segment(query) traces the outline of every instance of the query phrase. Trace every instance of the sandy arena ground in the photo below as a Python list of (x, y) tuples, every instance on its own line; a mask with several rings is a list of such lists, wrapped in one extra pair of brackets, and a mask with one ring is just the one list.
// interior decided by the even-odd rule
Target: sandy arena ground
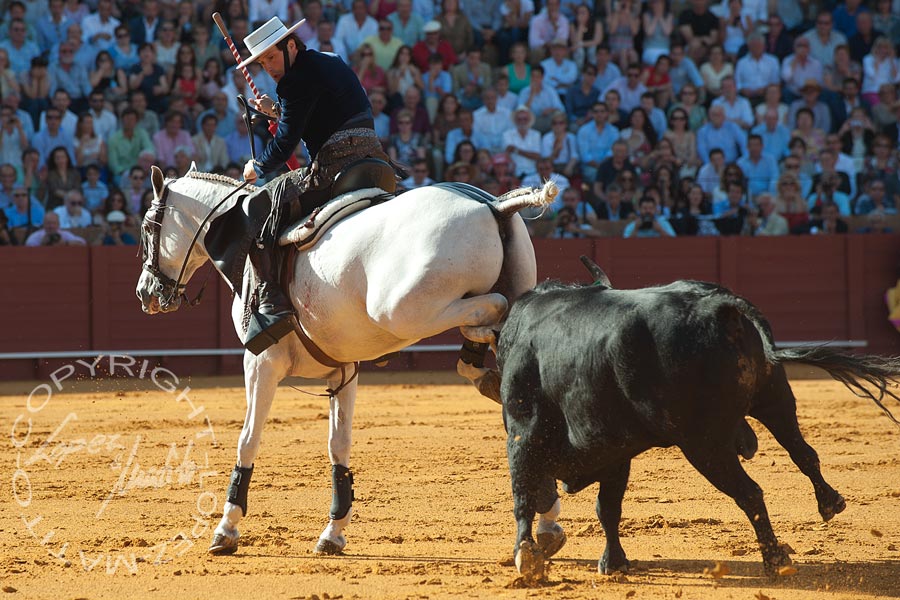
[(320, 558), (311, 553), (330, 506), (330, 472), (326, 455), (327, 400), (280, 388), (255, 470), (239, 553), (231, 557), (209, 557), (205, 552), (225, 496), (246, 401), (238, 380), (162, 381), (172, 393), (136, 380), (62, 382), (58, 391), (50, 381), (0, 386), (0, 420), (4, 434), (0, 509), (0, 598), (319, 598), (473, 598), (792, 599), (900, 597), (900, 433), (876, 407), (831, 381), (795, 381), (802, 430), (821, 457), (825, 478), (846, 497), (848, 508), (827, 525), (819, 520), (811, 487), (770, 435), (758, 428), (761, 450), (745, 467), (764, 490), (777, 535), (793, 548), (798, 573), (772, 581), (765, 577), (750, 525), (732, 501), (712, 488), (675, 450), (652, 450), (634, 461), (623, 513), (623, 544), (634, 566), (626, 577), (600, 577), (595, 565), (605, 543), (594, 513), (596, 486), (563, 500), (562, 523), (570, 542), (551, 563), (548, 582), (539, 589), (523, 589), (510, 562), (515, 530), (500, 409), (452, 376), (441, 374), (408, 375), (364, 374), (356, 408), (353, 459), (356, 499), (345, 556)]

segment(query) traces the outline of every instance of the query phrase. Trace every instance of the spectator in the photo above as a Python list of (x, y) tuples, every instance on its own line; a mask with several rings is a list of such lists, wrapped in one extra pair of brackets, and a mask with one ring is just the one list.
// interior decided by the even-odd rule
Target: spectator
[(806, 233), (818, 235), (822, 235), (845, 234), (849, 232), (849, 227), (846, 221), (840, 218), (838, 206), (832, 203), (823, 205), (820, 218), (810, 220), (807, 225), (799, 227), (796, 233)]
[[(130, 168), (128, 175), (128, 179), (122, 182), (121, 192), (123, 196), (122, 199), (123, 206), (129, 207), (129, 212), (137, 212), (141, 202), (144, 192), (151, 188), (147, 179), (147, 172), (141, 165), (135, 165)], [(118, 205), (118, 199), (111, 202), (116, 205), (115, 210), (126, 210)]]
[(390, 69), (387, 71), (388, 89), (388, 100), (392, 103), (400, 103), (410, 87), (424, 88), (421, 72), (418, 68), (412, 61), (412, 49), (407, 46), (401, 46), (398, 50)]
[(469, 162), (460, 161), (452, 164), (446, 171), (446, 180), (452, 182), (465, 183), (474, 184), (477, 174), (477, 167)]
[(465, 107), (474, 111), (482, 106), (482, 92), (492, 84), (492, 75), (490, 66), (481, 60), (482, 52), (475, 46), (466, 55), (465, 60), (452, 69), (453, 92), (458, 95), (460, 100)]
[(387, 79), (384, 70), (376, 63), (373, 50), (369, 45), (364, 43), (359, 49), (356, 64), (353, 69), (360, 81), (363, 88), (367, 93), (375, 89), (385, 89), (387, 85)]
[(740, 127), (733, 122), (726, 120), (725, 111), (722, 106), (711, 106), (709, 113), (709, 122), (700, 128), (697, 132), (697, 146), (699, 157), (708, 156), (711, 149), (719, 148), (723, 151), (726, 162), (735, 162), (740, 155), (746, 154), (746, 135)]
[(794, 53), (783, 61), (781, 69), (781, 78), (785, 85), (788, 93), (784, 95), (791, 102), (802, 94), (801, 88), (809, 81), (820, 81), (824, 78), (823, 64), (810, 54), (810, 40), (805, 37), (800, 37), (795, 40), (794, 47)]
[(412, 170), (412, 175), (400, 183), (401, 187), (407, 190), (410, 190), (435, 184), (435, 181), (429, 177), (427, 162), (425, 159), (417, 159), (413, 161)]
[(25, 187), (17, 184), (11, 191), (12, 204), (4, 209), (5, 214), (8, 220), (8, 226), (10, 230), (20, 227), (27, 227), (29, 231), (33, 228), (41, 226), (45, 217), (45, 210), (41, 203), (31, 196)]
[(679, 101), (672, 105), (668, 110), (669, 117), (678, 108), (685, 110), (688, 115), (688, 126), (690, 130), (695, 132), (707, 121), (707, 112), (703, 105), (698, 103), (699, 97), (699, 91), (694, 85), (689, 83), (682, 87), (679, 97)]
[(541, 136), (539, 132), (532, 128), (536, 117), (527, 106), (520, 106), (512, 113), (513, 126), (506, 130), (503, 135), (503, 141), (506, 153), (511, 156), (514, 166), (514, 173), (521, 178), (536, 172), (535, 161), (540, 158)]
[(721, 93), (721, 89), (722, 81), (727, 77), (733, 76), (734, 70), (732, 63), (725, 60), (725, 54), (723, 49), (720, 45), (716, 45), (709, 49), (709, 60), (700, 67), (700, 73), (703, 78), (705, 88), (710, 95), (717, 98)]
[(672, 63), (669, 74), (673, 87), (674, 94), (678, 95), (686, 84), (691, 84), (699, 89), (704, 87), (704, 81), (696, 65), (693, 60), (685, 55), (685, 48), (684, 43), (679, 39), (672, 41), (670, 52), (670, 56)]
[(443, 60), (439, 55), (435, 54), (429, 58), (429, 67), (422, 77), (424, 86), (422, 90), (426, 109), (428, 111), (429, 121), (433, 121), (436, 114), (440, 99), (444, 96), (452, 93), (452, 81), (448, 72), (443, 69)]
[(17, 173), (15, 167), (9, 163), (0, 163), (0, 210), (4, 210), (8, 207), (12, 205), (12, 196), (13, 188), (16, 187)]
[(606, 190), (606, 199), (600, 202), (597, 211), (598, 219), (615, 222), (624, 220), (629, 218), (635, 211), (634, 205), (629, 201), (623, 201), (622, 196), (622, 189), (620, 185), (612, 182)]
[(363, 40), (363, 44), (368, 46), (374, 54), (374, 62), (381, 70), (386, 71), (390, 68), (398, 51), (403, 44), (401, 40), (393, 35), (393, 23), (386, 18), (379, 21), (377, 35), (367, 37)]
[[(71, 102), (68, 92), (62, 89), (58, 89), (53, 95), (52, 102), (52, 106), (59, 110), (62, 117), (60, 129), (73, 138), (73, 140), (76, 132), (78, 117), (70, 110)], [(39, 126), (42, 130), (46, 125), (46, 111), (41, 116), (39, 120)]]
[(413, 131), (422, 135), (424, 140), (430, 130), (428, 114), (426, 110), (421, 104), (421, 93), (418, 87), (412, 86), (404, 92), (403, 101), (403, 105), (394, 111), (392, 117), (391, 130), (392, 134), (398, 131), (397, 118), (401, 110), (406, 110), (411, 114), (413, 119), (412, 124)]
[(900, 82), (900, 61), (896, 58), (894, 49), (887, 37), (881, 36), (875, 40), (871, 53), (865, 56), (863, 60), (863, 75), (862, 97), (870, 105), (875, 107), (879, 102), (878, 92), (882, 85), (888, 84), (894, 86)]
[(85, 207), (85, 199), (79, 188), (67, 191), (64, 198), (63, 205), (56, 208), (52, 211), (59, 217), (59, 225), (61, 229), (81, 228), (90, 226), (93, 221), (91, 214)]
[(763, 154), (771, 157), (778, 161), (785, 157), (788, 153), (788, 146), (791, 136), (790, 130), (782, 124), (776, 109), (770, 108), (764, 114), (763, 122), (751, 129), (751, 135), (756, 135), (761, 138), (763, 146)]
[(43, 224), (43, 228), (29, 235), (25, 242), (25, 246), (54, 246), (85, 245), (86, 241), (82, 238), (73, 234), (68, 231), (60, 229), (59, 216), (52, 212), (44, 217)]
[(839, 189), (840, 181), (838, 174), (833, 171), (823, 173), (814, 180), (814, 191), (807, 199), (810, 213), (816, 215), (822, 214), (822, 210), (824, 206), (832, 204), (836, 205), (840, 213), (845, 216), (851, 215), (850, 200), (848, 195)]
[(426, 150), (422, 134), (413, 130), (413, 113), (404, 107), (397, 114), (396, 122), (398, 131), (392, 135), (388, 147), (388, 153), (392, 161), (405, 165), (411, 164), (417, 159), (425, 159)]
[[(565, 43), (569, 38), (569, 22), (560, 10), (560, 0), (546, 0), (543, 10), (532, 17), (528, 27), (528, 46), (531, 50), (532, 56), (532, 63), (538, 62), (548, 55), (550, 49), (550, 45), (557, 40), (561, 40)], [(632, 0), (622, 0), (627, 3)]]
[(778, 14), (773, 13), (768, 16), (768, 31), (765, 32), (765, 52), (776, 57), (779, 61), (783, 61), (793, 50), (792, 38), (787, 32), (785, 28), (784, 22)]
[(770, 236), (787, 235), (789, 231), (787, 220), (776, 212), (776, 204), (771, 194), (763, 193), (756, 198), (756, 207), (751, 207), (748, 211), (744, 229), (744, 235), (757, 236)]
[(38, 42), (42, 53), (47, 53), (53, 47), (63, 41), (66, 27), (68, 24), (64, 14), (64, 0), (49, 0), (48, 5), (48, 13), (40, 17), (36, 25), (38, 36)]
[(14, 93), (18, 94), (21, 88), (16, 75), (10, 67), (9, 56), (7, 50), (0, 48), (0, 98), (5, 97), (9, 94)]
[(670, 52), (670, 42), (672, 33), (674, 29), (674, 17), (663, 0), (649, 0), (649, 10), (644, 13), (642, 18), (643, 44), (642, 63), (647, 64), (655, 64), (660, 56), (668, 56)]
[(156, 62), (156, 52), (154, 46), (148, 42), (140, 46), (139, 54), (140, 62), (129, 69), (128, 74), (128, 80), (129, 88), (134, 91), (139, 90), (144, 94), (148, 107), (155, 112), (164, 112), (168, 104), (167, 94), (170, 88), (164, 69)]
[(595, 61), (597, 69), (597, 77), (594, 86), (601, 93), (612, 85), (612, 83), (622, 77), (622, 73), (618, 66), (612, 62), (609, 48), (604, 43), (596, 47)]
[(511, 92), (509, 87), (510, 83), (509, 78), (505, 72), (501, 70), (496, 78), (495, 88), (497, 92), (497, 98), (498, 106), (507, 109), (510, 113), (517, 108), (518, 95)]
[(576, 130), (592, 119), (592, 108), (599, 98), (599, 92), (594, 86), (596, 79), (596, 67), (588, 63), (582, 70), (582, 76), (580, 82), (570, 87), (565, 96), (565, 102), (566, 112), (571, 126)]
[(54, 107), (47, 109), (44, 114), (46, 124), (46, 128), (36, 133), (32, 141), (32, 145), (38, 150), (40, 158), (39, 164), (42, 166), (46, 163), (51, 150), (58, 147), (64, 148), (69, 154), (70, 158), (74, 156), (74, 142), (71, 135), (61, 130), (61, 122), (62, 114), (60, 110)]
[(215, 116), (217, 120), (216, 134), (223, 138), (223, 139), (235, 130), (235, 122), (234, 117), (239, 114), (230, 107), (227, 96), (224, 92), (220, 91), (215, 93), (212, 99), (212, 106), (200, 114), (197, 119), (198, 125), (201, 125), (204, 118), (209, 115)]
[(726, 55), (733, 61), (745, 45), (747, 36), (754, 29), (753, 18), (743, 11), (743, 4), (741, 0), (728, 0), (726, 12), (720, 20), (719, 34)]
[(79, 117), (76, 132), (76, 136), (74, 141), (75, 149), (75, 166), (82, 170), (90, 164), (107, 165), (107, 148), (104, 139), (97, 134), (94, 127), (94, 120), (92, 114), (88, 112), (83, 114)]
[(28, 147), (28, 138), (21, 118), (8, 106), (3, 106), (0, 110), (0, 165), (12, 164), (18, 162), (21, 157), (23, 150)]
[(622, 77), (613, 82), (603, 93), (604, 101), (610, 91), (616, 91), (619, 96), (622, 110), (629, 112), (640, 105), (640, 98), (647, 90), (646, 86), (640, 81), (641, 73), (640, 65), (636, 64), (630, 64), (626, 71), (626, 77)]
[(711, 196), (713, 192), (719, 184), (723, 174), (726, 165), (724, 153), (720, 148), (712, 148), (707, 156), (708, 160), (697, 172), (696, 182), (701, 188), (704, 193)]
[(762, 34), (755, 32), (748, 37), (748, 54), (739, 60), (735, 72), (735, 81), (738, 89), (743, 96), (753, 101), (759, 101), (763, 99), (767, 89), (771, 85), (777, 86), (780, 82), (780, 70), (779, 59), (772, 55), (764, 53), (765, 45)]
[(74, 48), (70, 43), (64, 42), (59, 45), (58, 61), (54, 61), (49, 68), (50, 94), (54, 94), (59, 89), (65, 90), (79, 111), (84, 109), (87, 104), (87, 97), (92, 88), (86, 69), (74, 62)]
[[(423, 30), (425, 22), (422, 16), (413, 10), (413, 5), (412, 0), (398, 0), (396, 12), (389, 14), (387, 18), (393, 25), (394, 35), (400, 39), (403, 45), (411, 47), (423, 39), (424, 32)], [(481, 7), (490, 3), (486, 2), (476, 2), (474, 3), (466, 3), (466, 5), (472, 4)], [(498, 15), (498, 13), (490, 13), (494, 15)]]
[(861, 62), (865, 56), (871, 52), (875, 39), (884, 34), (874, 29), (872, 14), (866, 10), (858, 14), (856, 18), (857, 29), (856, 33), (852, 35), (848, 35), (848, 42), (850, 58), (857, 63)]
[(112, 0), (98, 0), (97, 5), (97, 12), (89, 14), (81, 21), (84, 42), (91, 45), (97, 50), (105, 49), (115, 41), (114, 34), (116, 27), (120, 24), (119, 20), (112, 16), (113, 8), (113, 4)]
[(89, 212), (94, 213), (98, 212), (102, 207), (109, 194), (109, 188), (104, 182), (100, 180), (101, 168), (95, 164), (90, 164), (85, 170), (85, 181), (82, 182), (81, 190), (85, 201), (85, 207)]
[(487, 143), (480, 133), (473, 127), (474, 121), (472, 112), (466, 109), (459, 110), (459, 127), (448, 132), (446, 139), (444, 159), (447, 165), (452, 162), (458, 146), (462, 142), (467, 141), (471, 142), (475, 148), (485, 147)]
[(594, 185), (594, 192), (596, 196), (602, 200), (605, 199), (605, 191), (608, 186), (613, 183), (619, 174), (628, 171), (632, 176), (636, 176), (636, 170), (634, 166), (630, 161), (628, 155), (628, 145), (623, 140), (618, 140), (613, 143), (611, 155), (600, 164), (597, 169), (597, 173)]
[(336, 31), (333, 23), (326, 20), (319, 21), (316, 31), (316, 36), (306, 42), (307, 48), (319, 51), (329, 51), (339, 56), (347, 64), (350, 54), (357, 49), (350, 50), (345, 47), (343, 41), (335, 35)]
[[(570, 40), (572, 51), (572, 58), (579, 69), (591, 64), (596, 65), (596, 55), (604, 36), (603, 24), (592, 12), (590, 7), (584, 4), (577, 4), (575, 8), (574, 19), (570, 27)], [(606, 56), (608, 62), (609, 55), (608, 50)]]
[(869, 106), (863, 102), (859, 94), (860, 89), (859, 80), (849, 77), (842, 81), (842, 88), (839, 96), (832, 104), (832, 109), (833, 123), (837, 123), (844, 124), (849, 119), (852, 112), (856, 109), (860, 109), (868, 120)]
[[(664, 107), (670, 105), (673, 97), (671, 80), (669, 76), (669, 72), (671, 65), (671, 59), (667, 56), (663, 55), (658, 58), (655, 65), (646, 67), (642, 74), (642, 81), (649, 91), (642, 95), (643, 99), (648, 93), (651, 94), (656, 105)], [(661, 125), (664, 129), (665, 119), (665, 115), (661, 113), (660, 117), (661, 121)]]
[(803, 97), (791, 103), (787, 118), (787, 125), (797, 127), (797, 112), (803, 108), (807, 108), (812, 112), (814, 119), (814, 127), (825, 132), (831, 132), (831, 117), (829, 109), (820, 99), (821, 88), (818, 81), (811, 79), (804, 83), (800, 91)]
[(209, 61), (214, 61), (217, 68), (217, 73), (221, 75), (223, 72), (223, 64), (219, 55), (216, 45), (210, 41), (211, 34), (208, 26), (197, 24), (193, 29), (193, 47), (196, 60), (196, 68), (203, 70), (209, 68)]
[(881, 234), (893, 233), (893, 230), (887, 226), (887, 223), (885, 211), (879, 209), (869, 212), (866, 218), (866, 226), (859, 228), (857, 233), (872, 234)]
[(46, 169), (40, 167), (40, 153), (35, 149), (31, 147), (24, 150), (22, 154), (22, 182), (29, 194), (33, 197), (37, 197), (46, 180), (47, 173)]
[(554, 170), (553, 161), (549, 158), (539, 158), (536, 162), (536, 172), (529, 175), (522, 179), (522, 187), (541, 188), (546, 181), (552, 181), (557, 184), (558, 192), (557, 197), (548, 209), (556, 213), (564, 204), (565, 192), (569, 189), (571, 184), (568, 178), (564, 175)]
[(697, 152), (696, 134), (688, 128), (688, 112), (682, 107), (677, 107), (670, 113), (669, 122), (669, 128), (665, 131), (664, 136), (671, 144), (675, 156), (680, 163), (684, 172), (695, 173), (697, 168), (702, 164)]
[(544, 84), (544, 68), (538, 65), (532, 68), (530, 85), (522, 90), (519, 94), (519, 100), (520, 106), (526, 106), (535, 116), (534, 128), (543, 134), (550, 130), (550, 115), (558, 111), (564, 111), (564, 107), (557, 92)]
[(541, 150), (541, 157), (550, 159), (553, 170), (570, 178), (575, 175), (579, 158), (576, 137), (567, 131), (567, 121), (565, 113), (558, 112), (551, 115), (551, 131), (545, 134), (542, 139)]
[[(183, 126), (183, 116), (176, 112), (169, 112), (165, 119), (165, 127), (153, 136), (153, 141), (158, 160), (164, 166), (173, 166), (175, 162), (175, 149), (181, 146), (188, 148), (193, 155), (194, 149), (189, 133)], [(236, 117), (235, 123), (237, 124), (240, 117)], [(257, 147), (261, 147), (258, 143)]]
[(218, 118), (213, 114), (206, 114), (201, 121), (201, 131), (191, 138), (195, 149), (198, 170), (206, 172), (220, 172), (229, 162), (228, 150), (225, 140), (216, 133)]
[(834, 28), (838, 31), (842, 33), (848, 38), (850, 38), (857, 33), (857, 20), (860, 14), (864, 13), (868, 14), (868, 8), (862, 5), (861, 0), (844, 0), (844, 2), (838, 5), (833, 12)]
[(726, 119), (736, 124), (742, 129), (747, 130), (753, 125), (754, 121), (753, 111), (749, 100), (739, 95), (734, 78), (730, 76), (723, 79), (722, 84), (722, 95), (714, 100), (711, 106), (720, 106), (725, 110)]
[[(506, 64), (512, 57), (512, 49), (515, 44), (523, 43), (528, 39), (529, 31), (529, 26), (535, 7), (532, 0), (504, 0), (500, 7), (500, 14), (502, 21), (502, 25), (497, 37), (497, 42), (500, 64)], [(514, 92), (518, 92), (514, 85), (510, 87)], [(510, 75), (511, 85), (515, 79)]]
[[(414, 63), (422, 72), (428, 69), (428, 60), (432, 54), (438, 54), (442, 57), (444, 69), (448, 69), (459, 62), (457, 56), (450, 43), (441, 37), (441, 24), (437, 21), (430, 21), (423, 27), (424, 35), (424, 40), (417, 43), (413, 48), (412, 54)], [(359, 2), (363, 0), (355, 0)]]
[(624, 238), (641, 237), (675, 237), (675, 232), (666, 218), (657, 215), (657, 202), (650, 196), (643, 196), (640, 200), (638, 206), (638, 212), (632, 215), (631, 222), (625, 227), (624, 234)]
[(860, 195), (856, 202), (853, 214), (858, 215), (867, 215), (875, 211), (880, 211), (881, 215), (890, 214), (892, 215), (897, 214), (896, 206), (894, 200), (887, 196), (885, 182), (878, 179), (873, 179), (866, 185), (866, 193)]
[(125, 212), (116, 210), (111, 212), (106, 215), (106, 220), (108, 228), (102, 241), (102, 245), (109, 246), (136, 245), (137, 241), (129, 232), (124, 230), (126, 218)]
[(50, 151), (47, 163), (48, 172), (45, 191), (42, 195), (46, 209), (52, 209), (62, 205), (66, 193), (72, 190), (81, 190), (81, 178), (78, 172), (74, 167), (66, 148), (59, 146)]
[(808, 202), (800, 194), (800, 182), (795, 174), (788, 172), (783, 172), (776, 187), (777, 191), (776, 209), (779, 214), (786, 219), (790, 231), (801, 228), (809, 222)]
[(881, 32), (888, 37), (893, 44), (900, 44), (900, 15), (896, 7), (892, 7), (892, 0), (877, 0), (875, 3), (875, 11), (873, 17), (873, 24), (875, 29)]
[(530, 85), (531, 77), (531, 66), (526, 62), (527, 58), (527, 49), (524, 44), (518, 43), (513, 45), (510, 51), (511, 62), (507, 64), (504, 70), (506, 73), (509, 84), (509, 91), (514, 94), (518, 95), (521, 91)]
[(463, 56), (474, 44), (474, 34), (472, 25), (466, 15), (460, 11), (459, 0), (441, 0), (442, 11), (436, 20), (440, 24), (442, 37), (448, 42), (457, 56)]
[(623, 69), (638, 62), (638, 56), (635, 49), (635, 39), (641, 29), (641, 21), (638, 15), (633, 9), (632, 0), (619, 0), (611, 14), (607, 18), (607, 28), (609, 32), (609, 48), (613, 60)]
[(498, 188), (500, 194), (505, 193), (520, 187), (520, 182), (511, 171), (511, 162), (505, 153), (497, 153), (492, 158), (493, 174), (495, 179), (498, 183)]
[(736, 162), (726, 164), (722, 170), (720, 179), (717, 186), (712, 191), (711, 198), (713, 207), (719, 207), (727, 201), (727, 192), (729, 183), (733, 182), (743, 185), (746, 180), (745, 176), (740, 166)]
[(482, 135), (484, 147), (488, 148), (492, 154), (505, 150), (503, 135), (508, 128), (512, 116), (509, 110), (498, 104), (498, 94), (495, 89), (489, 88), (483, 92), (483, 99), (484, 105), (473, 113), (474, 127)]
[(553, 217), (553, 225), (549, 237), (557, 239), (566, 239), (588, 237), (602, 237), (602, 232), (595, 230), (594, 226), (598, 221), (595, 211), (588, 202), (582, 202), (579, 191), (575, 188), (568, 188), (557, 197), (561, 199), (560, 205)]
[[(224, 138), (228, 154), (228, 162), (234, 162), (240, 164), (244, 164), (251, 159), (251, 144), (257, 149), (265, 148), (265, 145), (257, 134), (253, 132), (253, 141), (249, 143), (249, 133), (245, 122), (242, 115), (235, 115), (235, 130)], [(192, 142), (189, 144), (176, 144), (176, 154), (178, 149), (184, 149), (187, 155), (191, 157), (195, 154), (195, 149)], [(177, 165), (173, 155), (173, 162), (167, 164)]]
[(709, 10), (707, 0), (690, 0), (690, 7), (681, 13), (678, 20), (679, 32), (687, 44), (687, 52), (693, 61), (700, 64), (705, 59), (709, 48), (719, 42), (719, 19)]
[(122, 112), (121, 128), (110, 136), (108, 147), (108, 160), (111, 173), (116, 178), (124, 174), (126, 170), (136, 163), (141, 152), (153, 152), (154, 147), (148, 133), (142, 128), (137, 127), (138, 115), (134, 108), (127, 108)]
[(16, 75), (26, 72), (30, 68), (32, 59), (40, 56), (41, 52), (37, 44), (26, 39), (26, 25), (25, 20), (14, 18), (10, 21), (9, 30), (9, 38), (0, 42), (0, 48), (7, 50), (10, 68)]
[(806, 32), (801, 37), (810, 42), (810, 56), (824, 66), (831, 66), (833, 62), (834, 50), (838, 45), (847, 45), (847, 37), (842, 33), (833, 29), (833, 19), (830, 13), (822, 10), (816, 18), (814, 29)]
[(633, 163), (644, 167), (645, 158), (652, 150), (658, 139), (656, 132), (646, 113), (643, 108), (639, 107), (632, 110), (629, 116), (629, 127), (621, 130), (620, 139), (625, 141), (628, 146), (629, 157)]
[(548, 87), (553, 89), (564, 99), (568, 90), (574, 84), (578, 76), (578, 70), (574, 62), (568, 56), (567, 40), (563, 39), (556, 39), (551, 42), (550, 49), (550, 56), (541, 62)]
[[(782, 161), (783, 173), (790, 173), (797, 177), (800, 185), (800, 192), (803, 197), (807, 197), (812, 190), (812, 178), (810, 174), (805, 168), (805, 146), (802, 141), (803, 140), (791, 140), (795, 146), (787, 157)], [(797, 141), (801, 142), (798, 146), (794, 143)]]
[[(107, 100), (114, 106), (123, 106), (127, 101), (127, 77), (122, 69), (117, 69), (109, 52), (104, 50), (98, 53), (95, 60), (94, 69), (88, 73), (91, 94), (99, 94), (99, 110), (102, 111)], [(107, 114), (112, 119), (112, 123), (108, 131), (104, 130), (104, 138), (108, 140), (108, 135), (115, 131), (115, 115), (107, 110)], [(89, 106), (93, 111), (96, 104), (92, 104), (89, 96)], [(95, 114), (95, 122), (99, 120)], [(94, 124), (102, 126), (99, 122)]]
[(810, 163), (814, 162), (825, 143), (825, 133), (822, 129), (815, 127), (813, 111), (807, 107), (802, 107), (797, 112), (797, 124), (796, 128), (792, 133), (792, 138), (800, 138), (804, 143), (806, 147), (806, 160)]

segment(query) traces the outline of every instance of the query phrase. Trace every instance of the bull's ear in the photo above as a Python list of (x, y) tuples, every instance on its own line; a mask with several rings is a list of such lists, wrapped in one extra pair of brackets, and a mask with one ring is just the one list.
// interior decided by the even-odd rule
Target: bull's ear
[(162, 195), (164, 187), (164, 176), (162, 171), (156, 166), (152, 165), (150, 170), (151, 172), (151, 181), (155, 198), (159, 199)]
[(591, 274), (594, 279), (593, 285), (597, 285), (612, 289), (612, 285), (608, 277), (605, 273), (596, 263), (586, 256), (583, 255), (579, 258)]

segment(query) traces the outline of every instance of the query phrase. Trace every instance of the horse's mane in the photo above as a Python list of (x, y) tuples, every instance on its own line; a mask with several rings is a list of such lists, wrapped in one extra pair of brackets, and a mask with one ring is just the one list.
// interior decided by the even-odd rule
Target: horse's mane
[(235, 187), (242, 185), (240, 181), (224, 175), (215, 173), (208, 173), (197, 171), (189, 171), (184, 177), (225, 184)]

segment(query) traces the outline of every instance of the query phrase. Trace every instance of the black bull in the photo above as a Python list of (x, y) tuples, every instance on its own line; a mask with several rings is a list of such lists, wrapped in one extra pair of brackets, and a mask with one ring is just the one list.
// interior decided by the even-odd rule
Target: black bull
[(517, 524), (516, 562), (523, 574), (541, 577), (544, 555), (557, 551), (534, 544), (531, 526), (536, 513), (547, 513), (557, 500), (556, 483), (559, 479), (570, 494), (599, 481), (596, 510), (607, 540), (598, 568), (603, 573), (627, 569), (628, 563), (617, 532), (632, 458), (651, 447), (678, 446), (690, 463), (715, 487), (735, 500), (755, 530), (768, 574), (791, 562), (772, 530), (760, 487), (744, 472), (737, 454), (752, 455), (757, 440), (744, 419), (748, 414), (763, 424), (789, 453), (792, 460), (812, 483), (821, 516), (826, 521), (845, 509), (845, 499), (824, 480), (816, 452), (804, 440), (798, 426), (795, 400), (782, 363), (793, 362), (819, 366), (859, 395), (868, 396), (897, 423), (882, 401), (885, 394), (899, 398), (885, 387), (900, 375), (900, 359), (852, 355), (825, 348), (775, 350), (769, 325), (753, 305), (718, 285), (691, 281), (638, 290), (610, 290), (604, 274), (594, 265), (595, 276), (606, 285), (568, 286), (549, 281), (521, 297), (512, 308), (497, 346), (504, 419), (508, 434), (508, 455)]

